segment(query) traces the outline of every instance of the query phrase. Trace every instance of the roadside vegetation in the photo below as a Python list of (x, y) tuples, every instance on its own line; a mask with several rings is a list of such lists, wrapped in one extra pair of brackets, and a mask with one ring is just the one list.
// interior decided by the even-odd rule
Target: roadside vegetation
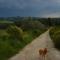
[(56, 49), (57, 48), (59, 51), (60, 49), (60, 26), (54, 26), (50, 31), (50, 35)]
[[(11, 23), (7, 22), (6, 24), (6, 21), (0, 21), (3, 23), (0, 23), (0, 60), (8, 60), (8, 58), (9, 58), (16, 54), (17, 53), (24, 47), (33, 40), (37, 37), (42, 33), (46, 31), (47, 30), (45, 26), (41, 23), (38, 21), (30, 21), (26, 20), (28, 21), (20, 21), (22, 22), (18, 21)], [(5, 23), (4, 24), (4, 22), (5, 22)], [(44, 28), (43, 29), (43, 27), (44, 27)]]

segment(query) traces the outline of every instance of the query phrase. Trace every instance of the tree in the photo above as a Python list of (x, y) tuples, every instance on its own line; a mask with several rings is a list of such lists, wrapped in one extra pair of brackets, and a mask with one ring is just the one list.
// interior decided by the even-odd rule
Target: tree
[(48, 18), (48, 23), (50, 27), (51, 25), (51, 18)]

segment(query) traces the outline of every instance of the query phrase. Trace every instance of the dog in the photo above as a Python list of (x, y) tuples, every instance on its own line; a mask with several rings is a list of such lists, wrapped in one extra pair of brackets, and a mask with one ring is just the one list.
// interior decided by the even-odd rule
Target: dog
[(43, 59), (44, 57), (44, 60), (45, 60), (45, 58), (46, 55), (48, 51), (47, 48), (42, 48), (44, 49), (39, 49), (39, 54)]

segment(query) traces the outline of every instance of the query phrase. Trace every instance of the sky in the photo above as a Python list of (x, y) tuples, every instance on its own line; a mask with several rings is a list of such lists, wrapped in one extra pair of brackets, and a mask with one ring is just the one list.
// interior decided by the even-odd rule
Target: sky
[(25, 16), (23, 17), (27, 16), (38, 17), (60, 17), (60, 0), (0, 0), (0, 17), (5, 17), (18, 16)]

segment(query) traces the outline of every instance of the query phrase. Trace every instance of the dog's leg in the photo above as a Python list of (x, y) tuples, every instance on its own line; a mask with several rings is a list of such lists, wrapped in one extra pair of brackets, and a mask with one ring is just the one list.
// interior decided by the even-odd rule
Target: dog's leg
[(42, 60), (46, 60), (46, 56), (44, 54), (44, 59)]
[(43, 60), (43, 56), (41, 54), (40, 56), (40, 60)]

